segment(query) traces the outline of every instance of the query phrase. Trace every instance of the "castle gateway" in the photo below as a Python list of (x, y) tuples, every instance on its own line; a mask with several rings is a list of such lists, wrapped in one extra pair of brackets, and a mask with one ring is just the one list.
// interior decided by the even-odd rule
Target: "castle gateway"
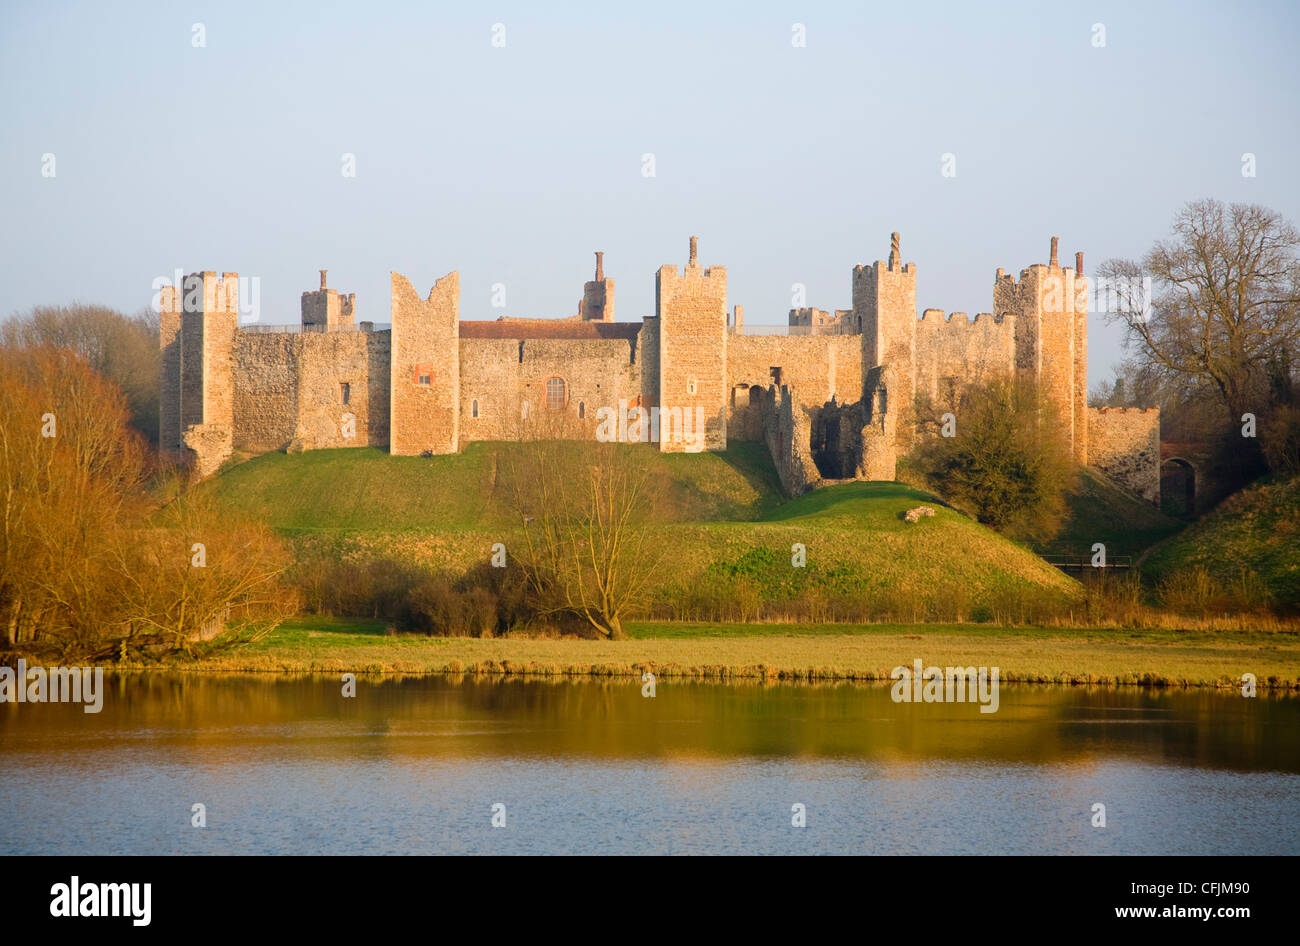
[(1034, 264), (1015, 277), (997, 269), (991, 314), (916, 312), (916, 266), (902, 261), (896, 232), (887, 261), (853, 267), (848, 310), (793, 309), (782, 334), (747, 334), (741, 305), (728, 310), (725, 267), (700, 265), (694, 236), (686, 266), (664, 265), (656, 274), (655, 313), (637, 322), (614, 321), (614, 281), (605, 277), (601, 252), (573, 317), (460, 321), (458, 273), (452, 271), (421, 297), (406, 277), (392, 273), (391, 328), (355, 321), (356, 297), (328, 288), (323, 270), (318, 291), (302, 293), (300, 325), (242, 327), (238, 322), (238, 276), (200, 272), (161, 293), (161, 446), (189, 453), (198, 476), (210, 475), (237, 450), (249, 453), (377, 445), (401, 456), (453, 453), (469, 442), (544, 436), (597, 437), (602, 407), (698, 420), (685, 438), (657, 427), (649, 437), (661, 450), (722, 449), (733, 440), (765, 441), (787, 492), (795, 495), (828, 479), (894, 479), (896, 461), (917, 436), (911, 408), (918, 396), (940, 401), (962, 384), (999, 375), (1033, 379), (1050, 400), (1078, 462), (1092, 465), (1147, 501), (1159, 502), (1159, 418), (1157, 409), (1091, 409), (1087, 397), (1087, 284), (1080, 252), (1072, 268), (1059, 266), (1054, 237), (1048, 264)]

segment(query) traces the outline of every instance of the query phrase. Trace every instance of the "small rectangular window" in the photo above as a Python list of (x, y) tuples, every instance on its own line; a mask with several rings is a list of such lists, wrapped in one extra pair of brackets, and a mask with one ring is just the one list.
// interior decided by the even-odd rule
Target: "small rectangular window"
[(347, 406), (350, 402), (350, 383), (344, 381), (341, 385), (341, 391), (342, 403)]
[(418, 383), (423, 386), (429, 386), (431, 383), (431, 376), (426, 374), (420, 374)]

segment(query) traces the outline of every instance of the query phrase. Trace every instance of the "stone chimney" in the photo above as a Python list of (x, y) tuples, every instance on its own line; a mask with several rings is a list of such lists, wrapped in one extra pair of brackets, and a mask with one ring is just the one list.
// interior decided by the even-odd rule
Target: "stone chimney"
[(893, 271), (899, 267), (901, 259), (900, 246), (900, 232), (893, 232), (891, 235), (891, 247), (888, 265), (889, 270)]
[(603, 267), (603, 251), (595, 251), (596, 263), (594, 278), (584, 284), (583, 296), (579, 303), (579, 318), (588, 321), (613, 321), (614, 309), (614, 291), (613, 280), (605, 278)]
[(697, 236), (690, 236), (690, 252), (688, 266), (694, 267), (698, 265), (697, 258), (698, 244), (698, 240)]
[(1054, 235), (1051, 239), (1051, 246), (1049, 266), (1054, 267), (1058, 267), (1058, 246), (1059, 238)]
[(320, 289), (324, 291), (327, 287), (326, 280), (327, 274), (327, 270), (323, 269), (320, 272)]
[(1084, 255), (1082, 251), (1076, 252), (1075, 267), (1077, 276), (1082, 276), (1084, 272), (1083, 265), (1083, 259)]

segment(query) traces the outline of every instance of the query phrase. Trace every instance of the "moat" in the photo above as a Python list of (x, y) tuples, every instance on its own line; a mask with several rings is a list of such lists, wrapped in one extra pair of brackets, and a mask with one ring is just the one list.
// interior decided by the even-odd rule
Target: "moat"
[[(107, 677), (103, 712), (88, 715), (77, 705), (0, 705), (0, 851), (5, 854), (390, 853), (1295, 854), (1300, 848), (1300, 697), (1243, 698), (1234, 692), (1006, 686), (996, 714), (982, 715), (973, 704), (893, 704), (887, 686), (723, 685), (660, 682), (652, 699), (634, 681), (576, 683), (464, 677), (358, 678), (355, 698), (344, 697), (338, 677), (152, 674)], [(207, 827), (191, 827), (193, 805), (205, 805)], [(793, 805), (805, 806), (806, 828), (791, 826)], [(1106, 827), (1093, 827), (1096, 804), (1105, 805)], [(504, 805), (505, 827), (492, 827), (495, 805)]]

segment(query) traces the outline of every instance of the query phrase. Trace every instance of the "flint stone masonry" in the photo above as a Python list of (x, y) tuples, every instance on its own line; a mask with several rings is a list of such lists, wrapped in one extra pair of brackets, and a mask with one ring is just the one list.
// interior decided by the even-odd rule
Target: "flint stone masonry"
[(354, 446), (387, 446), (389, 442), (389, 365), (391, 354), (391, 332), (370, 333), (240, 333), (235, 342), (235, 448), (255, 452), (284, 449), (293, 444), (296, 450)]
[[(683, 413), (699, 411), (704, 419), (704, 449), (723, 450), (727, 443), (727, 356), (728, 328), (725, 267), (717, 266), (706, 269), (698, 264), (696, 238), (692, 236), (690, 258), (685, 269), (679, 276), (676, 265), (662, 266), (656, 275), (656, 314), (659, 320), (659, 406), (661, 410), (681, 408)], [(683, 452), (687, 447), (679, 440), (662, 438), (659, 445), (662, 452)]]
[(797, 496), (820, 485), (822, 480), (813, 457), (811, 447), (813, 409), (798, 399), (787, 384), (778, 389), (774, 385), (764, 393), (763, 412), (764, 438), (771, 454), (784, 492), (790, 496)]
[(996, 376), (1009, 377), (1015, 370), (1015, 316), (1010, 315), (999, 321), (990, 313), (978, 313), (972, 322), (964, 312), (955, 312), (948, 316), (938, 309), (926, 309), (917, 325), (916, 342), (916, 390), (918, 395), (927, 396), (936, 404), (950, 406), (955, 403), (955, 393), (965, 384), (982, 382)]
[[(202, 272), (160, 295), (160, 440), (165, 448), (188, 453), (197, 475), (210, 475), (233, 453), (380, 445), (399, 455), (452, 453), (474, 440), (513, 440), (528, 436), (595, 437), (603, 408), (698, 411), (704, 425), (703, 449), (723, 450), (732, 439), (766, 442), (788, 494), (840, 479), (894, 479), (896, 459), (916, 441), (915, 401), (952, 399), (958, 386), (1002, 375), (1034, 380), (1049, 399), (1080, 463), (1092, 463), (1136, 494), (1155, 501), (1159, 490), (1158, 412), (1101, 413), (1086, 408), (1087, 286), (1079, 253), (1073, 269), (1060, 266), (1055, 237), (1048, 264), (1033, 264), (1014, 278), (998, 268), (993, 284), (993, 312), (974, 317), (929, 308), (917, 318), (915, 264), (903, 262), (899, 233), (893, 233), (887, 260), (852, 268), (850, 309), (790, 309), (788, 335), (746, 335), (743, 306), (728, 314), (726, 269), (700, 265), (698, 240), (692, 236), (687, 266), (665, 265), (655, 275), (655, 312), (638, 322), (614, 322), (614, 281), (605, 276), (603, 253), (597, 252), (594, 277), (585, 283), (577, 315), (561, 319), (504, 317), (491, 321), (460, 321), (458, 273), (448, 273), (423, 298), (405, 276), (392, 273), (391, 330), (374, 331), (374, 321), (356, 322), (356, 296), (329, 289), (322, 269), (319, 289), (303, 293), (300, 326), (245, 331), (237, 323), (237, 275)], [(657, 445), (665, 452), (696, 446), (664, 435)]]
[(1103, 408), (1087, 408), (1088, 438), (1091, 464), (1127, 490), (1158, 506), (1160, 499), (1160, 480), (1161, 448), (1159, 436), (1159, 408)]
[(392, 273), (390, 452), (396, 455), (443, 454), (459, 451), (460, 382), (459, 359), (459, 275), (454, 271), (436, 282), (425, 299), (420, 298), (406, 277)]

